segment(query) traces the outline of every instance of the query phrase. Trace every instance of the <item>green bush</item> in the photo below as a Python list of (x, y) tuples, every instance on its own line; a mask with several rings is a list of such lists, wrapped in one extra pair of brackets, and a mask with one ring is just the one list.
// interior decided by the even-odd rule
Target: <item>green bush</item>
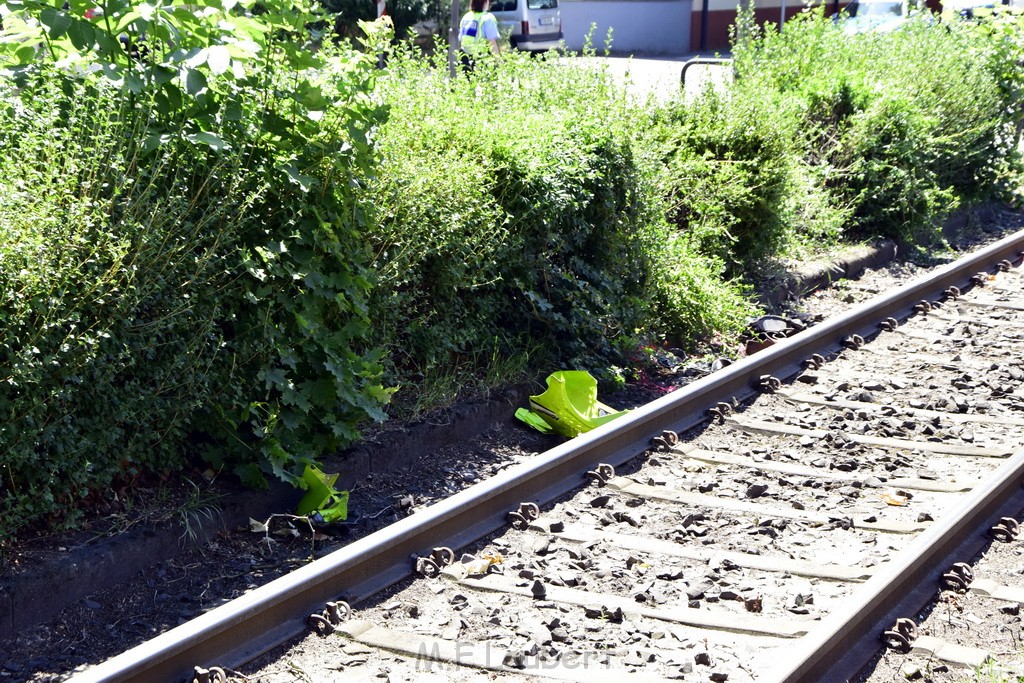
[(795, 155), (852, 216), (846, 231), (849, 239), (883, 236), (908, 242), (936, 240), (940, 221), (963, 201), (976, 201), (993, 195), (1006, 169), (1005, 161), (1012, 145), (1007, 144), (1007, 125), (1019, 117), (991, 68), (991, 47), (964, 23), (939, 23), (924, 14), (910, 21), (905, 28), (889, 33), (846, 34), (818, 9), (788, 23), (783, 34), (768, 29), (736, 48), (736, 91), (755, 98), (755, 93), (773, 92), (789, 100), (796, 119)]
[(727, 341), (735, 339), (752, 317), (756, 317), (759, 309), (751, 302), (749, 289), (738, 281), (723, 278), (724, 266), (720, 262), (696, 250), (689, 239), (666, 226), (657, 248), (653, 253), (657, 256), (652, 270), (653, 285), (652, 289), (654, 317), (649, 328), (656, 331), (672, 345), (688, 349), (705, 349), (709, 340)]
[[(379, 355), (368, 339), (367, 296), (372, 283), (364, 233), (370, 218), (357, 199), (357, 178), (367, 175), (374, 158), (368, 140), (383, 111), (369, 100), (374, 61), (349, 50), (312, 59), (283, 28), (292, 20), (303, 26), (302, 11), (281, 6), (282, 14), (266, 23), (231, 8), (182, 17), (176, 49), (158, 50), (166, 25), (130, 23), (135, 40), (111, 42), (104, 23), (127, 29), (134, 5), (106, 5), (106, 19), (88, 19), (80, 6), (22, 8), (4, 22), (24, 35), (28, 51), (7, 42), (0, 54), (13, 80), (0, 81), (0, 364), (8, 371), (0, 387), (0, 540), (33, 522), (73, 523), (83, 497), (99, 495), (115, 482), (177, 466), (190, 454), (201, 453), (251, 484), (265, 483), (265, 473), (293, 481), (303, 464), (356, 438), (356, 426), (370, 417), (382, 418)], [(249, 53), (217, 49), (235, 41), (222, 11), (247, 29)], [(143, 56), (130, 56), (145, 29), (151, 46)], [(69, 69), (68, 64), (100, 64), (101, 69)]]
[[(473, 358), (492, 359), (491, 348), (508, 357), (529, 339), (535, 368), (575, 367), (600, 370), (632, 349), (643, 332), (657, 333), (654, 289), (666, 280), (655, 273), (663, 246), (664, 204), (659, 193), (657, 159), (643, 135), (647, 114), (627, 98), (608, 72), (575, 58), (547, 59), (504, 53), (499, 63), (482, 63), (473, 74), (448, 81), (446, 66), (400, 48), (389, 54), (389, 70), (380, 91), (390, 106), (390, 119), (379, 135), (382, 164), (370, 188), (382, 219), (375, 237), (380, 289), (374, 298), (375, 328), (388, 347), (395, 377), (405, 379), (444, 372), (461, 362), (473, 373)], [(688, 337), (691, 330), (677, 330), (677, 337)], [(706, 292), (711, 278), (699, 280)]]
[(798, 119), (789, 109), (789, 103), (772, 92), (737, 89), (723, 94), (709, 89), (694, 103), (677, 102), (674, 107), (667, 107), (658, 129), (669, 180), (665, 192), (671, 203), (669, 218), (695, 245), (699, 251), (737, 266), (781, 251), (792, 228), (787, 202), (795, 195), (797, 178), (794, 140), (798, 133)]

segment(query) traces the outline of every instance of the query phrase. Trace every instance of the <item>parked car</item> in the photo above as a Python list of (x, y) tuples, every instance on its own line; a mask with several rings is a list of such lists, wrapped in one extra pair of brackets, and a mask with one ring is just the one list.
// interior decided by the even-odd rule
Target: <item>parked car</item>
[(943, 17), (947, 17), (952, 16), (970, 20), (992, 15), (996, 10), (996, 5), (1005, 5), (1009, 3), (1004, 0), (944, 0), (942, 3), (942, 13)]
[(894, 30), (902, 25), (907, 21), (908, 9), (906, 0), (852, 0), (836, 19), (846, 33), (878, 32), (883, 33)]
[(502, 35), (508, 35), (511, 47), (525, 51), (541, 51), (558, 47), (563, 38), (560, 10), (558, 6), (558, 0), (492, 0), (489, 11), (494, 15), (499, 25)]

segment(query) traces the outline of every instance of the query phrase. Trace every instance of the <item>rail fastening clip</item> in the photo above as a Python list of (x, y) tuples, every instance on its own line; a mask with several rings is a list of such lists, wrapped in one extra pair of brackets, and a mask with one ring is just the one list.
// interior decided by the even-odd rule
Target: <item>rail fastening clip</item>
[(883, 633), (882, 638), (886, 645), (891, 648), (900, 652), (906, 653), (910, 652), (912, 643), (917, 639), (919, 632), (916, 623), (910, 618), (903, 617), (897, 619), (892, 629), (888, 630)]

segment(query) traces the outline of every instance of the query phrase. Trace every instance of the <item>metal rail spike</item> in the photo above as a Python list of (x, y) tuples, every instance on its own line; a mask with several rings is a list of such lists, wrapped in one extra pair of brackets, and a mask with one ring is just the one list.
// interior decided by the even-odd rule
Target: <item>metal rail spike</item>
[(346, 621), (351, 616), (352, 610), (349, 604), (343, 601), (327, 602), (324, 609), (320, 614), (311, 614), (307, 619), (307, 624), (321, 636), (326, 636), (334, 633), (337, 626)]
[(922, 300), (914, 306), (914, 310), (922, 314), (926, 314), (934, 308), (932, 303), (926, 300)]
[(955, 300), (960, 298), (962, 292), (959, 287), (951, 286), (944, 291), (944, 294), (947, 298)]
[(674, 431), (668, 430), (664, 430), (660, 436), (653, 437), (650, 441), (651, 445), (659, 452), (666, 452), (670, 450), (679, 443), (679, 436)]
[(219, 667), (213, 667), (206, 669), (202, 667), (196, 666), (194, 672), (192, 683), (226, 683), (227, 677), (225, 670)]
[(898, 327), (898, 320), (892, 317), (889, 317), (879, 323), (878, 326), (881, 329), (885, 331), (895, 331)]
[(773, 393), (779, 390), (782, 385), (781, 380), (771, 375), (761, 375), (753, 384), (754, 388), (764, 393)]
[(801, 362), (804, 369), (814, 370), (818, 370), (825, 364), (826, 360), (821, 354), (815, 353), (808, 358)]
[(715, 423), (720, 424), (724, 424), (725, 418), (733, 413), (733, 408), (732, 404), (725, 402), (719, 402), (713, 407), (708, 410), (708, 415), (711, 416)]
[(609, 464), (599, 464), (595, 469), (586, 473), (586, 475), (598, 487), (602, 486), (609, 481), (615, 476), (615, 471), (613, 466)]
[(863, 347), (866, 341), (860, 335), (854, 334), (847, 337), (841, 342), (842, 346), (851, 350), (857, 350)]
[(995, 525), (990, 530), (991, 535), (997, 540), (1005, 542), (1010, 542), (1020, 534), (1020, 524), (1014, 518), (1004, 517)]
[(507, 516), (512, 527), (519, 530), (524, 530), (528, 528), (530, 523), (540, 517), (540, 509), (534, 502), (522, 502), (517, 510), (509, 512)]

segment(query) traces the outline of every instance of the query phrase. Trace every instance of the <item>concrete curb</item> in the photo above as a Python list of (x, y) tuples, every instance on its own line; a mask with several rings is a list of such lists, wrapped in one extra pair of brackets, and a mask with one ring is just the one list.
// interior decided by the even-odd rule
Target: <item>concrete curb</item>
[(769, 307), (776, 307), (783, 302), (803, 297), (812, 292), (829, 287), (835, 282), (842, 279), (856, 279), (868, 268), (876, 268), (892, 261), (896, 258), (898, 251), (896, 243), (886, 240), (870, 246), (864, 246), (851, 249), (831, 263), (819, 263), (810, 265), (789, 274), (781, 283), (777, 283), (768, 291), (759, 293), (759, 298), (763, 304)]

